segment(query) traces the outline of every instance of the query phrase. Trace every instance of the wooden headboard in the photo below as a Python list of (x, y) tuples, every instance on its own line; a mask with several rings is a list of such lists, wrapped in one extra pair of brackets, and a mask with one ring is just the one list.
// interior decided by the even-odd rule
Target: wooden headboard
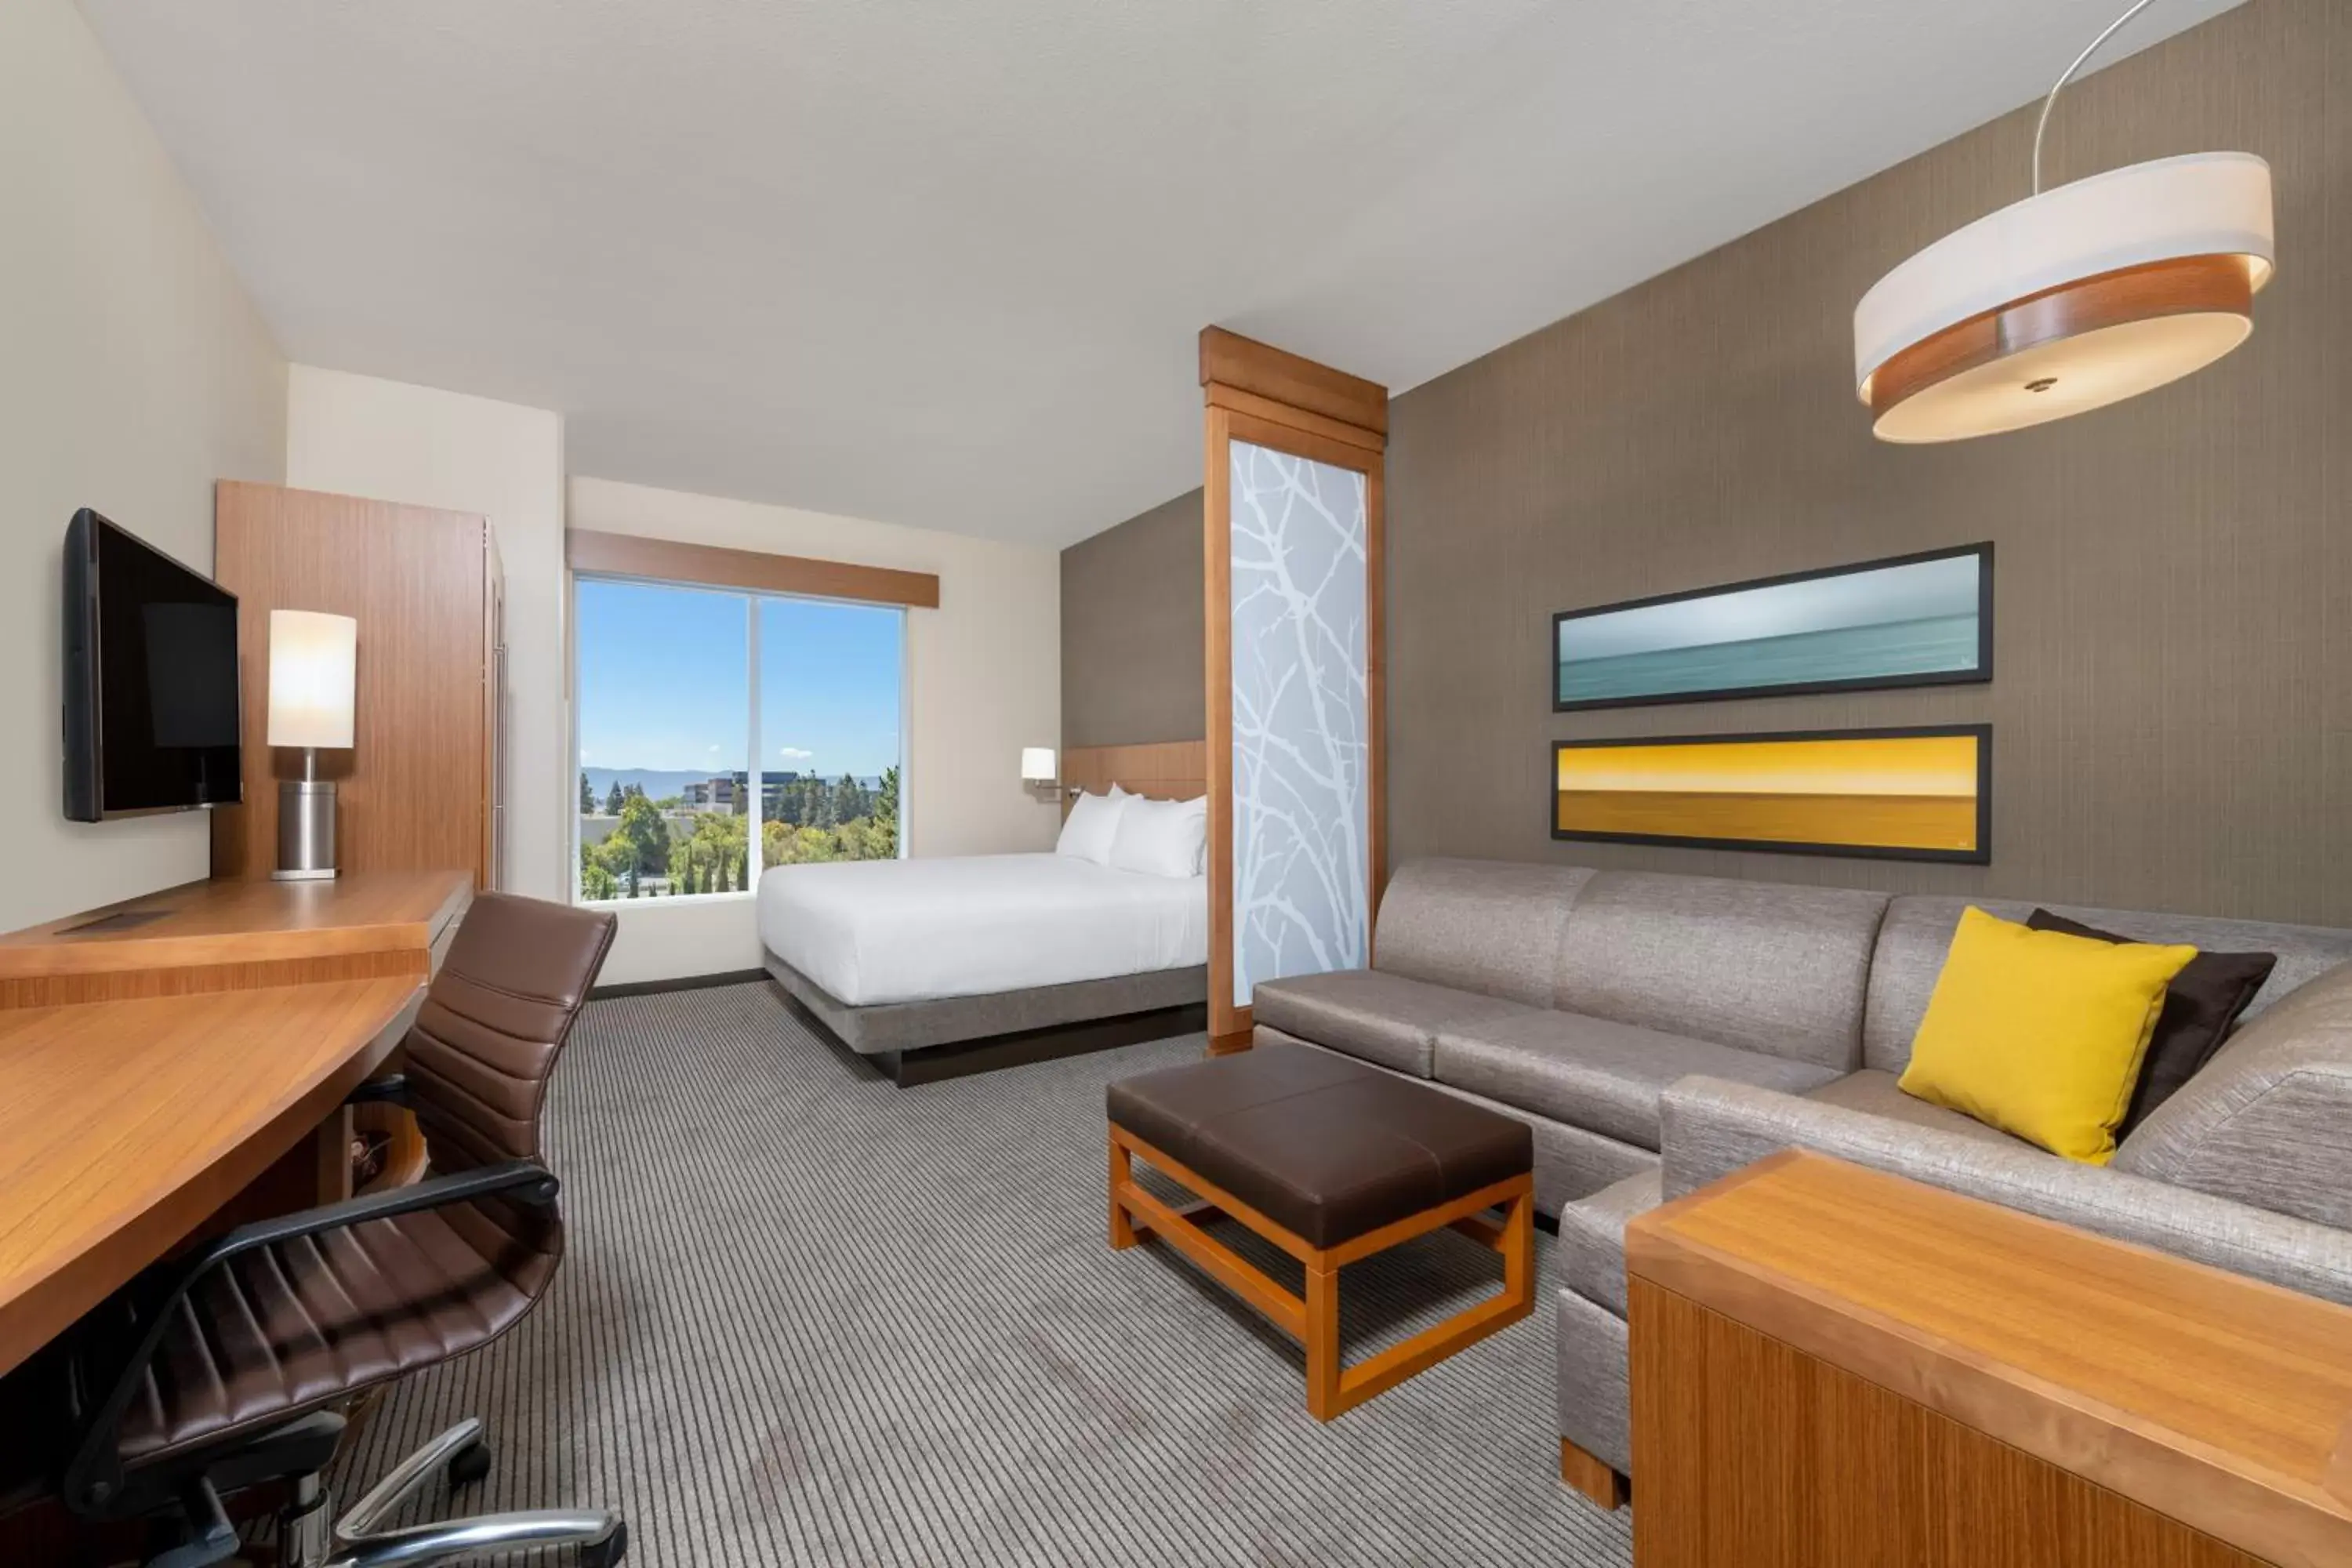
[(1064, 752), (1061, 770), (1065, 784), (1097, 794), (1106, 793), (1114, 782), (1132, 793), (1160, 798), (1191, 799), (1206, 795), (1206, 741), (1067, 748)]

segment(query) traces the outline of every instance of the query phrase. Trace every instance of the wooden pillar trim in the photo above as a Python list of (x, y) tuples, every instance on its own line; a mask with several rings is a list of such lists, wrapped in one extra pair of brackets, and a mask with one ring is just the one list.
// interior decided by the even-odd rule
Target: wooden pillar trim
[(1296, 407), (1214, 381), (1204, 385), (1205, 405), (1265, 423), (1270, 423), (1375, 455), (1384, 451), (1386, 437), (1375, 430)]
[(569, 529), (565, 534), (567, 564), (573, 572), (935, 609), (940, 603), (940, 580), (935, 574), (760, 552), (695, 544), (642, 536)]
[(1214, 326), (1202, 330), (1199, 344), (1201, 384), (1205, 387), (1215, 385), (1359, 428), (1362, 432), (1385, 438), (1388, 428), (1388, 393), (1381, 385)]

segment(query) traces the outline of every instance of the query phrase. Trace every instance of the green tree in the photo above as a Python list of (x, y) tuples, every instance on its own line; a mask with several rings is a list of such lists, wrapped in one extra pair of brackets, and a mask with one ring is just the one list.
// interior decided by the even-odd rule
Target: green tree
[(581, 895), (584, 900), (611, 900), (618, 895), (618, 883), (612, 871), (599, 857), (597, 847), (583, 845), (581, 848)]
[(580, 775), (580, 810), (583, 815), (595, 815), (596, 798), (584, 769)]
[(631, 865), (634, 872), (642, 875), (663, 875), (669, 869), (669, 829), (656, 806), (639, 792), (626, 796), (619, 809), (619, 821), (611, 838), (625, 842), (633, 851)]
[(873, 858), (896, 858), (898, 853), (899, 826), (900, 769), (894, 764), (883, 772), (872, 807), (875, 852), (867, 857)]
[(626, 796), (617, 777), (611, 784), (604, 801), (604, 815), (619, 816)]

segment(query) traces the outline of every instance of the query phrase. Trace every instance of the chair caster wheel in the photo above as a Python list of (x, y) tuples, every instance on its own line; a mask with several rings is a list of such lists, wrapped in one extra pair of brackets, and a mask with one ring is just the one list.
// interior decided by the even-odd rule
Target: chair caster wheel
[(488, 1476), (492, 1467), (493, 1454), (488, 1445), (478, 1439), (468, 1444), (451, 1458), (446, 1466), (447, 1480), (453, 1489), (478, 1483)]
[(622, 1563), (626, 1552), (628, 1536), (625, 1521), (616, 1522), (614, 1531), (604, 1541), (582, 1547), (578, 1554), (579, 1568), (614, 1568)]

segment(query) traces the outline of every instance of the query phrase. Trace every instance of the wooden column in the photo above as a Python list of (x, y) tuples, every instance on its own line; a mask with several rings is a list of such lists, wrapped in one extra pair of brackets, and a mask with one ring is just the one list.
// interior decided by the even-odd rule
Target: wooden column
[(1365, 824), (1363, 950), (1349, 962), (1368, 961), (1370, 922), (1386, 872), (1382, 521), (1383, 466), (1388, 416), (1384, 387), (1213, 326), (1200, 336), (1200, 375), (1204, 393), (1204, 529), (1209, 829), (1208, 876), (1211, 917), (1209, 1025), (1211, 1053), (1246, 1048), (1251, 1039), (1252, 1007), (1236, 991), (1237, 957), (1235, 773), (1232, 454), (1236, 442), (1363, 476)]
[(480, 889), (498, 885), (503, 593), (494, 539), (483, 516), (256, 484), (222, 480), (215, 489), (215, 579), (237, 596), (244, 746), (243, 804), (211, 813), (214, 876), (267, 879), (277, 865), (278, 781), (299, 769), (299, 754), (273, 750), (267, 738), (269, 612), (277, 607), (346, 614), (359, 621), (355, 746), (320, 753), (320, 773), (338, 781), (338, 867), (346, 873), (467, 868)]

